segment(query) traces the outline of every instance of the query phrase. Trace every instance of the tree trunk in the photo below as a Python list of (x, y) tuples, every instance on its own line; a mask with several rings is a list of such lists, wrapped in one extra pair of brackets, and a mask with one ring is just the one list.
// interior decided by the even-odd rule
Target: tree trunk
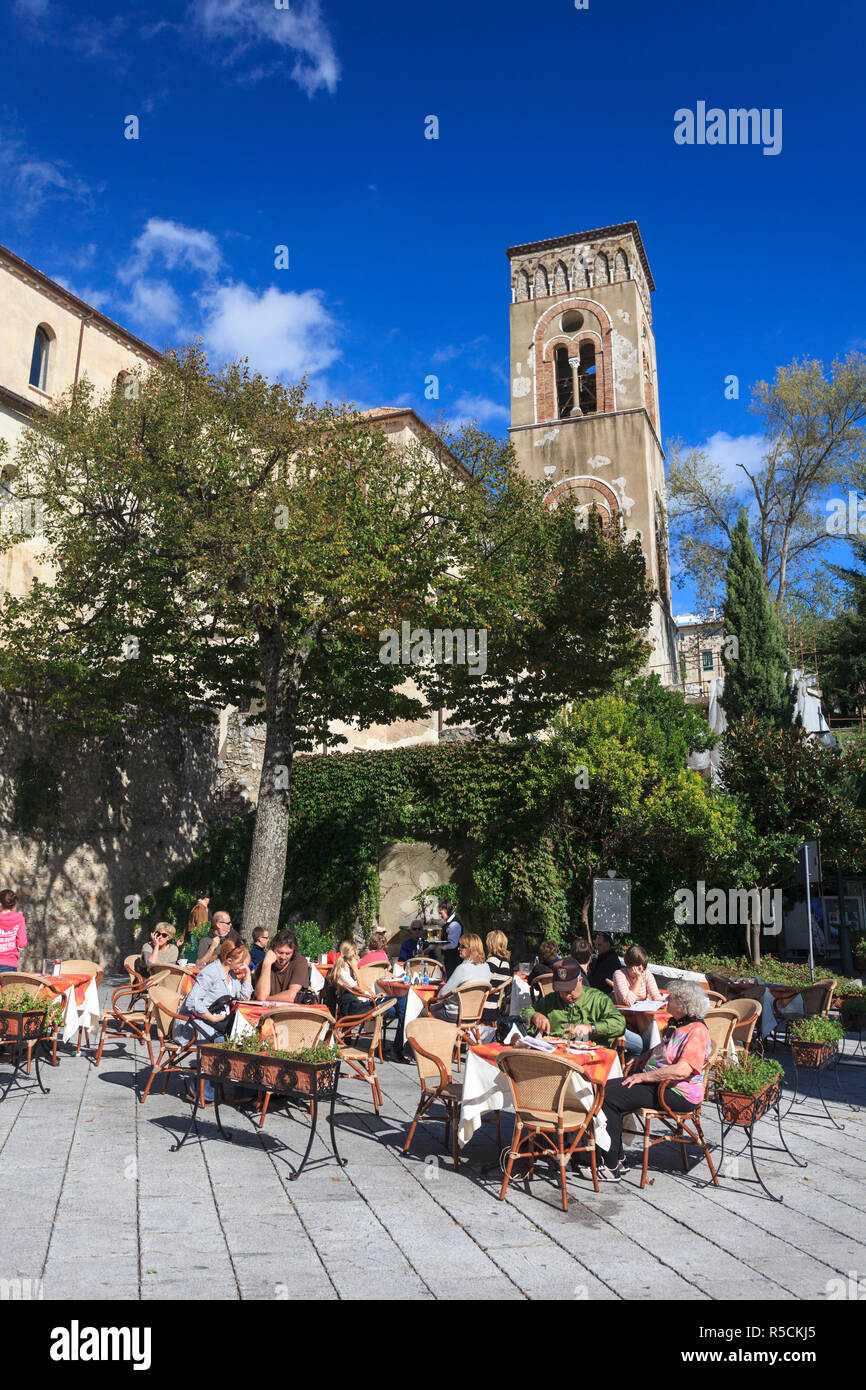
[(243, 911), (242, 934), (248, 945), (256, 928), (265, 927), (272, 935), (278, 927), (284, 884), (289, 828), (290, 788), (294, 748), (294, 735), (298, 698), (298, 682), (302, 662), (285, 659), (279, 627), (259, 631), (259, 645), (265, 685), (266, 734), (261, 778)]
[(761, 928), (760, 915), (756, 923), (750, 918), (748, 931), (749, 935), (749, 952), (752, 963), (756, 968), (760, 967), (761, 961), (761, 950), (760, 946)]

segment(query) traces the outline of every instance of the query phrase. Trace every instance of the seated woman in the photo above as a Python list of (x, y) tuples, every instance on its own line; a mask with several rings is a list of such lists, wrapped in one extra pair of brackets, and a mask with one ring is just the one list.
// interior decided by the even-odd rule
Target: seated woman
[(571, 945), (571, 957), (577, 961), (582, 973), (584, 984), (589, 984), (588, 971), (592, 958), (592, 949), (588, 941), (582, 938), (576, 938)]
[(430, 1013), (436, 1018), (451, 1022), (457, 1022), (459, 1014), (459, 1002), (452, 992), (461, 985), (472, 983), (490, 983), (491, 977), (490, 966), (486, 963), (484, 948), (481, 938), (474, 934), (463, 933), (459, 939), (457, 951), (461, 962), (440, 989), (437, 998), (430, 1006)]
[(380, 930), (372, 933), (370, 937), (366, 954), (358, 961), (359, 967), (375, 964), (390, 965), (390, 960), (386, 950), (387, 942), (387, 934)]
[(337, 1017), (344, 1017), (366, 1013), (376, 1005), (376, 997), (361, 985), (357, 972), (359, 964), (359, 959), (357, 950), (352, 942), (345, 941), (340, 944), (339, 955), (327, 978), (329, 983), (335, 988), (337, 995)]
[(638, 1058), (628, 1076), (607, 1081), (602, 1111), (605, 1116), (610, 1143), (606, 1163), (599, 1164), (598, 1175), (602, 1181), (619, 1182), (624, 1168), (622, 1141), (622, 1115), (645, 1108), (657, 1108), (660, 1082), (669, 1082), (664, 1096), (666, 1104), (675, 1113), (690, 1114), (703, 1099), (705, 1067), (711, 1050), (710, 1034), (703, 1020), (710, 1005), (706, 993), (697, 983), (679, 981), (671, 984), (668, 1001), (671, 1023), (657, 1047)]
[[(641, 946), (633, 945), (624, 953), (625, 968), (615, 972), (612, 979), (614, 1003), (630, 1005), (640, 1002), (661, 1000), (661, 993), (648, 966), (648, 956)], [(645, 1048), (645, 1038), (633, 1028), (627, 1027), (625, 1037), (627, 1051), (631, 1053), (642, 1053)], [(652, 1022), (652, 1014), (645, 1014), (643, 1032), (648, 1032)]]
[(176, 929), (173, 924), (166, 922), (158, 922), (151, 933), (149, 942), (145, 943), (142, 948), (140, 963), (141, 973), (145, 975), (158, 973), (160, 969), (166, 965), (175, 965), (178, 961), (178, 949), (174, 942)]
[[(235, 1000), (248, 1000), (252, 994), (249, 966), (250, 955), (246, 946), (227, 939), (219, 949), (218, 958), (202, 968), (189, 994), (182, 1000), (178, 1013), (189, 1017), (191, 1022), (175, 1021), (174, 1036), (178, 1041), (207, 1040), (227, 1034), (232, 1018), (231, 1003)], [(206, 1102), (213, 1099), (213, 1087), (209, 1080), (205, 1080), (204, 1094)]]
[[(495, 988), (510, 982), (513, 977), (513, 967), (510, 962), (510, 954), (507, 937), (503, 931), (492, 931), (486, 936), (487, 960), (491, 983)], [(496, 1028), (501, 1016), (507, 1016), (510, 1002), (508, 990), (504, 994), (502, 1010), (493, 996), (486, 1004), (482, 1016), (483, 1023)]]
[(540, 943), (537, 959), (529, 973), (528, 981), (531, 987), (539, 976), (552, 973), (553, 967), (561, 958), (559, 944), (548, 938)]

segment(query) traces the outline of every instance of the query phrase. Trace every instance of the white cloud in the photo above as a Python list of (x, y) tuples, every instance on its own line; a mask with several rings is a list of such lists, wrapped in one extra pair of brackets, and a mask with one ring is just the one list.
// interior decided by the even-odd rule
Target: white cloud
[(183, 268), (212, 275), (223, 261), (216, 239), (210, 232), (185, 226), (173, 221), (155, 217), (149, 219), (141, 236), (134, 242), (129, 263), (118, 270), (118, 278), (128, 282), (149, 269), (155, 259), (161, 260), (167, 269)]
[(52, 277), (57, 283), (82, 300), (92, 308), (103, 311), (110, 302), (110, 295), (104, 291), (87, 287), (79, 287), (61, 275), (56, 275)]
[(677, 626), (703, 622), (703, 620), (700, 615), (693, 613), (675, 615), (674, 621)]
[(748, 486), (748, 481), (739, 464), (744, 464), (752, 473), (760, 467), (766, 445), (765, 437), (760, 434), (733, 436), (724, 431), (718, 431), (707, 439), (701, 447), (715, 464), (720, 468), (724, 481), (737, 487)]
[[(340, 75), (340, 68), (329, 32), (322, 16), (319, 0), (290, 0), (290, 7), (277, 9), (272, 0), (195, 0), (187, 12), (188, 19), (208, 41), (229, 41), (225, 62), (235, 62), (249, 49), (260, 42), (270, 43), (297, 55), (291, 71), (292, 78), (311, 98), (321, 87), (334, 94)], [(260, 65), (247, 75), (251, 81), (274, 70)]]
[(305, 374), (320, 373), (341, 355), (336, 344), (340, 327), (325, 309), (320, 291), (284, 292), (271, 287), (260, 293), (241, 283), (216, 286), (199, 297), (205, 311), (203, 334), (208, 345), (218, 356), (229, 359), (248, 357), (253, 367), (265, 375), (285, 377), (294, 380)]
[(129, 301), (123, 306), (126, 313), (147, 331), (171, 330), (176, 337), (192, 336), (181, 331), (182, 307), (178, 296), (171, 285), (165, 280), (149, 280), (143, 277), (133, 283)]
[(510, 412), (508, 407), (487, 397), (465, 393), (458, 398), (454, 408), (456, 415), (451, 419), (457, 427), (473, 421), (483, 424), (501, 422), (507, 424), (510, 420)]

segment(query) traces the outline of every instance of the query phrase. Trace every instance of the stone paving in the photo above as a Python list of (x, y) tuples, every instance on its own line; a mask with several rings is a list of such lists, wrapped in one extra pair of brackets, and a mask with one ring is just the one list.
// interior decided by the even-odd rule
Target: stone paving
[[(505, 1202), (497, 1201), (495, 1127), (486, 1123), (467, 1146), (457, 1174), (444, 1151), (442, 1122), (419, 1126), (410, 1157), (400, 1152), (419, 1091), (415, 1068), (387, 1062), (379, 1067), (386, 1102), (377, 1120), (367, 1086), (343, 1079), (337, 1108), (338, 1140), (347, 1168), (328, 1162), (326, 1140), (317, 1138), (309, 1166), (296, 1184), (288, 1179), (306, 1144), (305, 1121), (283, 1113), (270, 1114), (263, 1133), (233, 1107), (222, 1112), (234, 1142), (221, 1140), (210, 1109), (182, 1151), (169, 1152), (189, 1113), (174, 1080), (139, 1105), (134, 1088), (147, 1078), (147, 1053), (126, 1042), (107, 1042), (100, 1069), (64, 1048), (60, 1067), (42, 1072), (51, 1095), (12, 1090), (0, 1109), (0, 1280), (41, 1280), (45, 1299), (455, 1299), (826, 1299), (835, 1280), (866, 1269), (866, 1108), (866, 1059), (839, 1068), (847, 1104), (828, 1078), (825, 1090), (844, 1131), (835, 1131), (813, 1100), (784, 1120), (788, 1145), (810, 1165), (798, 1171), (787, 1156), (761, 1156), (761, 1175), (785, 1204), (771, 1203), (756, 1185), (747, 1159), (716, 1188), (696, 1186), (709, 1175), (703, 1161), (683, 1174), (677, 1149), (658, 1146), (651, 1156), (651, 1184), (641, 1193), (638, 1171), (597, 1194), (577, 1174), (569, 1177), (569, 1211), (563, 1214), (552, 1170), (540, 1165), (532, 1185), (513, 1182)], [(714, 1107), (706, 1107), (706, 1128), (714, 1141), (719, 1133)], [(762, 1121), (759, 1137), (775, 1143), (776, 1126)], [(789, 1051), (778, 1052), (791, 1076)]]

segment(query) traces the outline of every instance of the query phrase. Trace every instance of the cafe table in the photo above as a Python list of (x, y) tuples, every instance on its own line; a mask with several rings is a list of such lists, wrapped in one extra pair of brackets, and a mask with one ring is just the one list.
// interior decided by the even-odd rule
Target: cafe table
[(729, 981), (730, 998), (738, 998), (755, 986), (763, 987), (763, 994), (759, 1002), (762, 1008), (761, 1027), (761, 1034), (764, 1039), (774, 1031), (778, 1023), (774, 1009), (774, 1003), (791, 1018), (803, 1017), (803, 1002), (799, 987), (786, 984), (776, 984), (765, 982), (756, 977), (753, 981)]
[(404, 1031), (407, 1025), (425, 1012), (425, 1006), (439, 994), (439, 984), (411, 984), (404, 979), (378, 978), (375, 985), (377, 993), (383, 993), (395, 998), (406, 996), (406, 1009), (404, 1021)]
[[(462, 1148), (480, 1126), (485, 1113), (495, 1111), (513, 1111), (513, 1095), (508, 1080), (498, 1067), (498, 1056), (507, 1049), (503, 1044), (493, 1043), (470, 1048), (466, 1055), (461, 1106), (458, 1124), (458, 1142)], [(610, 1078), (622, 1077), (622, 1067), (616, 1050), (600, 1047), (588, 1049), (562, 1042), (555, 1052), (544, 1054), (554, 1056), (558, 1053), (579, 1064), (592, 1082), (604, 1085)], [(605, 1152), (610, 1145), (604, 1114), (599, 1112), (592, 1124), (597, 1147)], [(575, 1073), (570, 1082), (577, 1096), (589, 1109), (593, 1099), (593, 1090), (586, 1080)]]
[(64, 1016), (62, 1040), (66, 1044), (77, 1041), (80, 1029), (91, 1030), (99, 1022), (101, 1014), (96, 977), (88, 973), (75, 972), (66, 974), (40, 974), (35, 977), (43, 981), (52, 990), (64, 996)]

